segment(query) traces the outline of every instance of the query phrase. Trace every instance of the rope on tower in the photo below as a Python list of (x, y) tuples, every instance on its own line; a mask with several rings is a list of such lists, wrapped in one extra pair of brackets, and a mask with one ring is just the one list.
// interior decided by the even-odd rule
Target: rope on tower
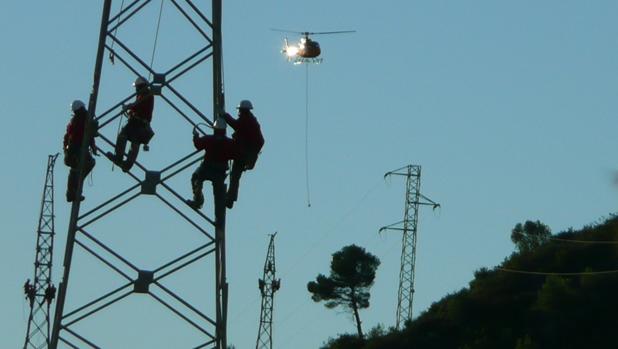
[(164, 2), (165, 1), (161, 0), (161, 2), (159, 12), (156, 29), (155, 33), (155, 37), (153, 45), (153, 47), (150, 64), (150, 68), (149, 79), (147, 80), (151, 80), (152, 76), (152, 69), (154, 61), (158, 40), (162, 15)]
[[(115, 63), (115, 55), (113, 49), (115, 42), (113, 39), (110, 48), (109, 58), (113, 66)], [(118, 30), (120, 22), (120, 15), (118, 15), (118, 17), (116, 27), (114, 31), (114, 37), (118, 36), (117, 35)], [(122, 0), (120, 9), (119, 13), (121, 13), (123, 12), (124, 4), (125, 0)]]

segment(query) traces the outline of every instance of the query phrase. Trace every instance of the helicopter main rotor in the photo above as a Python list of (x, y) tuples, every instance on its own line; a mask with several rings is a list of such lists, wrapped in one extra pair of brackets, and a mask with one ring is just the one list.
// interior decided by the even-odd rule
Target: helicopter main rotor
[(357, 32), (354, 30), (336, 31), (316, 32), (312, 32), (304, 31), (306, 32), (287, 30), (283, 29), (271, 28), (272, 31), (284, 32), (289, 33), (299, 34), (304, 36), (307, 37), (310, 35), (316, 35), (335, 34), (350, 33)]

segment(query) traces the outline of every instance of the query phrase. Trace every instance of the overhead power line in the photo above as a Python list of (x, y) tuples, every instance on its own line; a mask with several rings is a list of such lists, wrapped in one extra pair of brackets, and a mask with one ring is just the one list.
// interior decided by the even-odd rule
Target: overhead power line
[(618, 270), (593, 271), (585, 272), (551, 272), (529, 271), (521, 270), (505, 268), (497, 268), (497, 270), (505, 272), (521, 274), (533, 275), (552, 276), (584, 276), (601, 275), (614, 274), (618, 274)]
[(598, 241), (592, 240), (576, 240), (572, 239), (554, 238), (550, 238), (551, 240), (556, 241), (573, 243), (588, 244), (610, 244), (614, 245), (618, 244), (618, 241), (612, 240), (596, 240)]

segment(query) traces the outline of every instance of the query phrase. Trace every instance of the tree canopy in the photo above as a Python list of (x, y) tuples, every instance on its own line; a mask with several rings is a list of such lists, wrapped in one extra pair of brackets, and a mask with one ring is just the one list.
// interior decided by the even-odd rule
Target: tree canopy
[(370, 292), (369, 291), (374, 281), (377, 269), (380, 263), (379, 259), (361, 247), (354, 245), (348, 245), (333, 254), (330, 269), (330, 274), (328, 277), (322, 274), (317, 275), (316, 281), (312, 281), (308, 283), (307, 288), (311, 295), (313, 301), (318, 302), (324, 301), (327, 308), (334, 308), (338, 306), (342, 306), (353, 314), (357, 327), (359, 337), (363, 338), (361, 323), (359, 314), (359, 310), (369, 307)]
[(511, 233), (511, 239), (512, 241), (520, 252), (528, 252), (537, 248), (549, 240), (551, 236), (551, 231), (548, 226), (537, 220), (538, 221), (526, 221), (523, 225), (520, 223), (516, 224)]

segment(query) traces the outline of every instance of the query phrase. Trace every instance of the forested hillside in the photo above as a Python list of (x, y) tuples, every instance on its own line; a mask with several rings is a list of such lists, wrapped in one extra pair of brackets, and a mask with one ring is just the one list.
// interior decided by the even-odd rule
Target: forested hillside
[(400, 331), (375, 329), (364, 340), (352, 335), (346, 335), (329, 340), (322, 349), (426, 349), (431, 348), (450, 349), (489, 349), (506, 348), (513, 349), (618, 348), (618, 338), (616, 334), (618, 321), (618, 243), (618, 216), (612, 216), (602, 222), (591, 225), (577, 231), (571, 230), (554, 235), (536, 235), (527, 225), (532, 222), (516, 226), (512, 236), (518, 249), (500, 265), (494, 268), (478, 270), (469, 286), (436, 302), (426, 311)]

